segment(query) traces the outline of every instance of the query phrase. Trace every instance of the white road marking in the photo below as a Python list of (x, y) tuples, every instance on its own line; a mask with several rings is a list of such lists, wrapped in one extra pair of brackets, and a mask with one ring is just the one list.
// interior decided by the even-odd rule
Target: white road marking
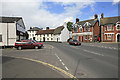
[(63, 63), (62, 61), (62, 65), (66, 65)]
[(65, 66), (65, 65), (56, 53), (55, 55), (65, 68), (68, 72), (69, 68), (68, 70), (67, 66)]
[(98, 53), (86, 50), (84, 50), (84, 51), (94, 54), (102, 56), (105, 56), (102, 54)]
[(65, 65), (65, 69), (68, 71), (69, 70)]

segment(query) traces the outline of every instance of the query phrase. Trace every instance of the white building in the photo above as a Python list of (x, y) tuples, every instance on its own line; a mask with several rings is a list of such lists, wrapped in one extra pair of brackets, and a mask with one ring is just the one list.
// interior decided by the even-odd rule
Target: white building
[(28, 34), (28, 39), (35, 40), (36, 40), (35, 37), (37, 35), (35, 35), (40, 29), (41, 31), (41, 29), (37, 27), (33, 27), (33, 29), (31, 26), (29, 30), (27, 30)]
[(40, 30), (36, 33), (36, 37), (35, 40), (38, 41), (44, 41), (42, 42), (49, 41), (54, 41), (54, 30), (56, 29), (49, 29), (49, 27), (46, 27), (46, 30)]
[(0, 46), (14, 46), (14, 43), (18, 40), (25, 39), (24, 32), (25, 34), (25, 27), (22, 17), (0, 17)]
[(57, 42), (67, 42), (67, 39), (68, 41), (70, 34), (69, 36), (69, 32), (67, 28), (67, 24), (65, 22), (64, 25), (56, 28), (54, 32), (54, 41)]

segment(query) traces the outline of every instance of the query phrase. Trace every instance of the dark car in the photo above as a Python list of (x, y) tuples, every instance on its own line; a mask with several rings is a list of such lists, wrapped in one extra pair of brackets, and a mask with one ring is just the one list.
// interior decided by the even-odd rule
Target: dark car
[(16, 43), (15, 41), (15, 48), (17, 48), (19, 50), (26, 48), (35, 48), (36, 49), (41, 48), (41, 45), (39, 44), (37, 44), (31, 41), (25, 42), (21, 41), (17, 41)]
[(72, 38), (69, 42), (70, 45), (81, 45), (81, 43), (76, 40), (72, 40)]

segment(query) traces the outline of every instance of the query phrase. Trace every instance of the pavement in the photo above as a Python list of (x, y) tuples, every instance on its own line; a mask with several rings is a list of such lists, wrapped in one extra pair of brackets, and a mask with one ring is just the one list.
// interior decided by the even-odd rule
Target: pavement
[[(53, 74), (54, 72), (59, 74), (52, 77), (56, 77), (69, 78), (73, 77), (82, 78), (118, 78), (118, 44), (114, 43), (110, 44), (101, 43), (103, 44), (95, 43), (82, 43), (82, 45), (80, 46), (76, 46), (70, 45), (67, 43), (62, 43), (46, 42), (48, 43), (44, 43), (44, 46), (46, 46), (42, 49), (26, 49), (22, 50), (10, 49), (6, 49), (2, 50), (2, 55), (4, 56), (17, 58), (21, 60), (25, 59), (25, 61), (28, 60), (32, 61), (36, 63), (36, 62), (41, 63), (44, 65), (46, 62), (46, 68), (54, 69), (53, 70)], [(34, 65), (31, 65), (31, 67), (35, 68)], [(16, 61), (14, 58), (12, 61)], [(34, 73), (34, 71), (30, 71), (33, 73)], [(45, 78), (46, 78), (46, 76), (42, 76)], [(36, 77), (38, 76), (34, 76), (32, 77)], [(42, 73), (40, 72), (39, 72), (40, 74)], [(10, 61), (12, 60), (7, 60)], [(23, 73), (25, 72), (20, 72)], [(10, 65), (9, 63), (8, 65)], [(20, 65), (19, 67), (21, 67)], [(44, 69), (43, 67), (42, 69)], [(111, 47), (113, 48), (110, 48)]]

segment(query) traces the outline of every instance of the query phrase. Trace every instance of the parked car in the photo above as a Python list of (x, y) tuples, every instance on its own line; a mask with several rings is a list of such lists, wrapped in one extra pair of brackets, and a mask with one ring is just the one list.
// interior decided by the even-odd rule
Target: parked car
[(72, 45), (81, 45), (81, 43), (76, 40), (71, 40), (73, 39), (69, 40), (69, 44)]
[(42, 47), (43, 47), (43, 43), (33, 40), (28, 40), (30, 39), (26, 40), (20, 40), (23, 42), (29, 42), (30, 41), (36, 44), (40, 44), (41, 46)]
[(18, 42), (15, 42), (15, 48), (17, 48), (19, 50), (26, 48), (33, 48), (37, 49), (43, 47), (39, 44), (37, 44), (31, 41), (26, 42), (28, 41), (25, 42), (21, 41), (16, 41)]

